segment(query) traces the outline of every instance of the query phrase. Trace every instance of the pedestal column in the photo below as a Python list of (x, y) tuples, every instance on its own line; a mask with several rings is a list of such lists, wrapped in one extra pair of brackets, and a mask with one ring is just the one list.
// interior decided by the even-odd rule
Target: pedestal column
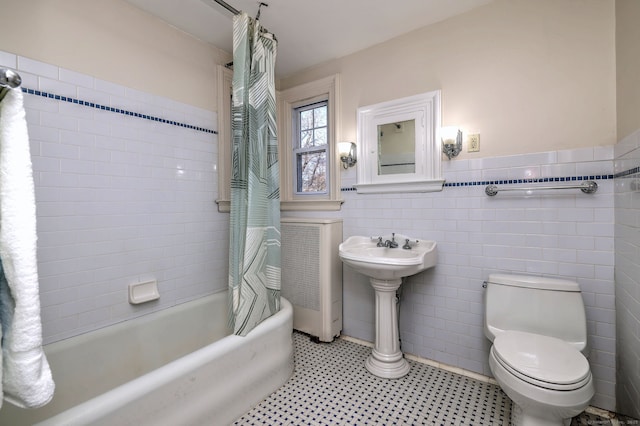
[(396, 298), (396, 291), (402, 283), (401, 279), (381, 280), (370, 277), (370, 282), (375, 291), (376, 305), (376, 329), (375, 346), (365, 363), (367, 370), (374, 375), (385, 378), (401, 378), (409, 372), (410, 367), (400, 350), (400, 346)]

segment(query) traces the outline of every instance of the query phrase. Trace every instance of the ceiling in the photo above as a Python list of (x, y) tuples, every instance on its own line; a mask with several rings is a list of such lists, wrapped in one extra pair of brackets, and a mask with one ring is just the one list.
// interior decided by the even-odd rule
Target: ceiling
[[(488, 3), (493, 0), (267, 0), (268, 7), (262, 7), (260, 19), (261, 24), (275, 34), (278, 40), (276, 75), (281, 78), (326, 61), (347, 55), (385, 41), (411, 31), (448, 18)], [(125, 0), (131, 4), (194, 36), (228, 52), (232, 52), (232, 14), (213, 0)], [(258, 10), (258, 0), (226, 0), (228, 4), (236, 9), (245, 11), (254, 18)]]

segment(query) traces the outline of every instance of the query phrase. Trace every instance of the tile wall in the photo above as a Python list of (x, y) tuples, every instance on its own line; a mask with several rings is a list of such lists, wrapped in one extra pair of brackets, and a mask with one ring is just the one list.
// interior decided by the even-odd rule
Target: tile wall
[[(483, 333), (482, 283), (493, 272), (521, 273), (559, 277), (575, 280), (580, 284), (586, 306), (590, 347), (589, 357), (598, 392), (591, 404), (606, 409), (614, 409), (615, 364), (614, 237), (614, 209), (613, 146), (473, 160), (457, 159), (443, 163), (447, 185), (442, 192), (423, 194), (358, 194), (347, 189), (355, 182), (355, 172), (351, 169), (343, 174), (343, 198), (344, 237), (355, 235), (378, 235), (394, 232), (437, 241), (439, 258), (435, 268), (409, 279), (403, 287), (400, 324), (403, 351), (489, 376), (488, 356), (489, 344)], [(345, 266), (344, 273), (344, 334), (370, 341), (374, 339), (374, 296), (366, 278)], [(600, 187), (596, 194), (588, 195), (577, 190), (541, 191), (527, 195), (521, 192), (505, 192), (489, 198), (484, 192), (486, 181), (518, 179), (556, 180), (564, 181), (595, 179)]]
[(616, 146), (615, 167), (617, 177), (615, 191), (616, 227), (615, 233), (616, 243), (615, 261), (616, 265), (616, 283), (617, 355), (618, 359), (617, 382), (618, 410), (624, 414), (640, 419), (640, 130), (621, 140)]
[[(31, 147), (37, 207), (38, 252), (43, 328), (45, 344), (226, 288), (227, 257), (223, 255), (228, 244), (228, 215), (217, 213), (215, 201), (217, 194), (217, 156), (216, 113), (204, 110), (23, 57), (0, 52), (0, 65), (18, 70), (21, 76)], [(128, 283), (157, 279), (161, 296), (158, 301), (136, 306), (128, 304)]]

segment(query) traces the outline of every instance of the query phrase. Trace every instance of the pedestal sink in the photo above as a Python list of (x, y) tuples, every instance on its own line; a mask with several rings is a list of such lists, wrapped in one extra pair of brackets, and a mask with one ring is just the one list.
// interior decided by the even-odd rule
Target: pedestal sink
[(367, 370), (374, 375), (385, 378), (398, 378), (407, 374), (410, 368), (400, 349), (396, 299), (396, 291), (402, 283), (402, 278), (421, 272), (435, 265), (437, 258), (436, 241), (420, 241), (401, 235), (393, 235), (374, 238), (358, 236), (350, 237), (339, 245), (339, 255), (342, 261), (357, 271), (369, 277), (370, 283), (375, 290), (376, 310), (376, 325), (375, 346), (365, 363)]

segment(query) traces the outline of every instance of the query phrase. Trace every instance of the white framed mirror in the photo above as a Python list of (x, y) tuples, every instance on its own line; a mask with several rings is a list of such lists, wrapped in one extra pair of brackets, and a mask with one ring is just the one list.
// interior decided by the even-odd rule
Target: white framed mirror
[(357, 115), (357, 147), (358, 151), (357, 180), (356, 188), (358, 193), (425, 192), (442, 191), (444, 180), (441, 176), (441, 145), (438, 141), (437, 134), (440, 127), (441, 113), (440, 90), (417, 95), (358, 108)]

